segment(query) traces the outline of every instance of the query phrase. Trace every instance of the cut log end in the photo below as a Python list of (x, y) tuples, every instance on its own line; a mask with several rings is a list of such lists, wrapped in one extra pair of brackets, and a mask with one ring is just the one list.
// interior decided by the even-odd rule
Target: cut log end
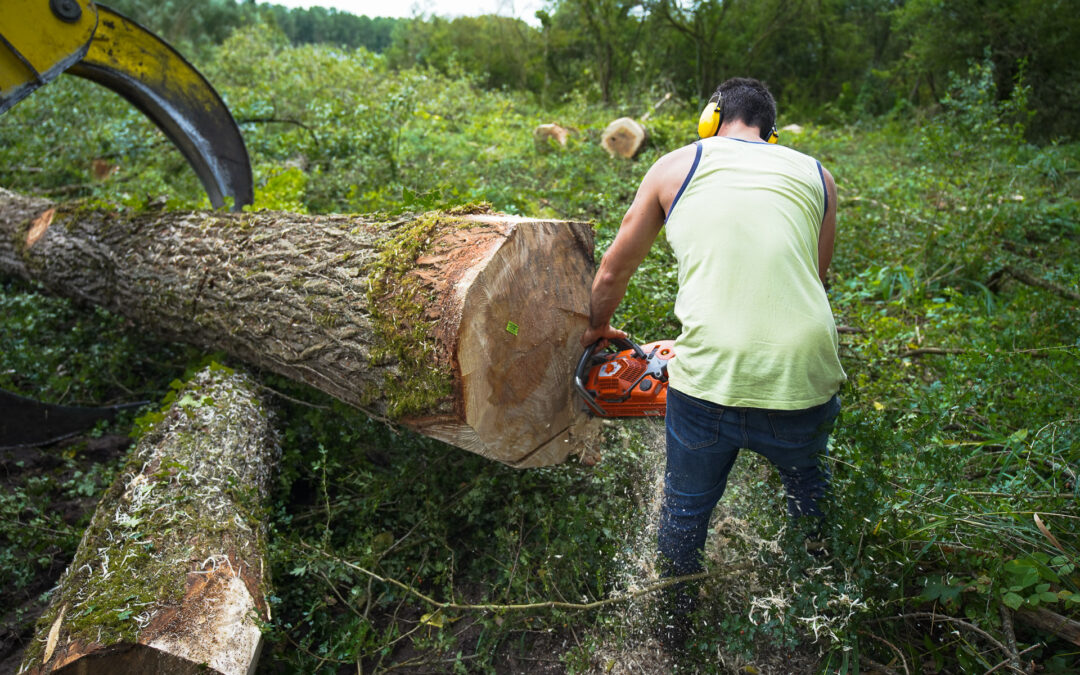
[(225, 369), (210, 367), (179, 393), (161, 421), (140, 440), (122, 473), (105, 494), (37, 629), (40, 636), (27, 647), (20, 673), (51, 673), (108, 674), (120, 672), (218, 673), (224, 675), (243, 675), (252, 671), (263, 641), (257, 620), (269, 621), (264, 570), (266, 532), (258, 510), (266, 503), (272, 468), (279, 451), (266, 413), (254, 392), (254, 383)]
[(637, 155), (644, 146), (646, 138), (646, 131), (640, 123), (628, 117), (624, 117), (615, 120), (608, 125), (602, 134), (601, 143), (605, 150), (612, 156), (617, 156), (629, 159)]
[(579, 223), (551, 222), (485, 215), (484, 223), (499, 217), (505, 236), (478, 250), (469, 275), (458, 282), (454, 291), (462, 295), (455, 357), (459, 403), (458, 418), (414, 419), (405, 422), (423, 433), (515, 467), (542, 466), (561, 462), (572, 452), (580, 452), (595, 429), (576, 404), (572, 392), (572, 375), (580, 350), (578, 341), (587, 324), (593, 241), (590, 227)]
[(533, 134), (534, 145), (536, 150), (541, 154), (564, 148), (567, 144), (569, 133), (567, 129), (557, 124), (542, 124), (535, 128)]

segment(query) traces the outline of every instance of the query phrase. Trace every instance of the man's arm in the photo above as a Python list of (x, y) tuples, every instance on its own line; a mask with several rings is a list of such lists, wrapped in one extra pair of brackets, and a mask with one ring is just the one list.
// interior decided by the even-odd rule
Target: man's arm
[(828, 205), (821, 226), (818, 245), (818, 269), (819, 277), (823, 285), (826, 283), (826, 274), (832, 260), (836, 233), (837, 203), (837, 189), (833, 178), (829, 171), (822, 168), (822, 173), (825, 184)]
[(627, 333), (610, 327), (610, 321), (617, 306), (624, 296), (631, 276), (646, 256), (664, 223), (664, 213), (660, 201), (666, 162), (662, 159), (655, 164), (644, 177), (633, 202), (627, 211), (613, 242), (603, 256), (592, 286), (590, 305), (590, 325), (581, 338), (582, 346), (587, 346), (600, 339), (625, 338)]

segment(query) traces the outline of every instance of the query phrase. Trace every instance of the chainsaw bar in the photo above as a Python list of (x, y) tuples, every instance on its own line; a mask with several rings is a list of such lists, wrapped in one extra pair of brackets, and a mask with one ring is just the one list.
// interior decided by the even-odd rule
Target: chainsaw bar
[(597, 416), (609, 418), (663, 416), (666, 412), (666, 398), (668, 386), (667, 364), (675, 356), (673, 340), (657, 341), (640, 346), (626, 339), (613, 339), (609, 342), (617, 351), (598, 352), (599, 341), (586, 348), (575, 371), (575, 387), (590, 412)]

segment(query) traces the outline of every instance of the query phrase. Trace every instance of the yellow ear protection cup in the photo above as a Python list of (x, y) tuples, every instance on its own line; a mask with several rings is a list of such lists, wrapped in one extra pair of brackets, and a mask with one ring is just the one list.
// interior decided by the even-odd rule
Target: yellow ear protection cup
[[(711, 98), (701, 113), (698, 123), (698, 133), (700, 138), (707, 138), (715, 136), (718, 132), (723, 120), (722, 97), (717, 91)], [(767, 133), (762, 133), (762, 139), (772, 144), (778, 143), (779, 135), (774, 124)]]
[(700, 138), (708, 138), (716, 135), (722, 123), (722, 99), (720, 93), (715, 93), (703, 110), (699, 118), (698, 125), (698, 133)]

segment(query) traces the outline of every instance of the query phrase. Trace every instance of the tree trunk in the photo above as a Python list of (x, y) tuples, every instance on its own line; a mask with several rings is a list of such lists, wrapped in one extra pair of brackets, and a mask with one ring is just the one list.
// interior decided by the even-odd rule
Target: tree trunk
[(585, 452), (596, 425), (588, 424), (571, 392), (572, 371), (580, 354), (578, 339), (586, 327), (593, 262), (593, 235), (588, 224), (524, 219), (492, 213), (483, 208), (379, 221), (365, 216), (310, 216), (267, 212), (240, 214), (196, 212), (134, 213), (51, 203), (0, 190), (0, 271), (41, 282), (51, 292), (102, 306), (159, 335), (216, 350), (313, 386), (376, 417), (398, 422), (419, 432), (513, 466), (540, 466), (562, 462), (570, 452)]
[(261, 646), (259, 621), (268, 621), (265, 512), (271, 474), (279, 452), (267, 413), (254, 393), (254, 382), (221, 366), (211, 366), (178, 391), (159, 421), (138, 442), (122, 472), (103, 497), (72, 561), (37, 626), (36, 636), (27, 648), (20, 673), (195, 673), (210, 672), (241, 675), (252, 671)]

